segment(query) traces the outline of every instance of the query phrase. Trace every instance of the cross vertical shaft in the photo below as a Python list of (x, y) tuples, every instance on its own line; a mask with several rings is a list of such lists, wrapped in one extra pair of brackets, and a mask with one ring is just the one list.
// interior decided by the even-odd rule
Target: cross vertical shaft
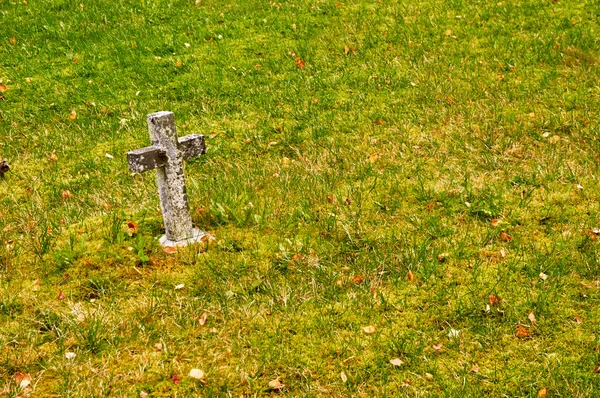
[(174, 116), (172, 112), (162, 112), (151, 113), (147, 117), (150, 138), (153, 144), (163, 150), (166, 157), (166, 166), (156, 168), (157, 181), (166, 234), (166, 240), (174, 242), (182, 241), (193, 237), (194, 231), (190, 214), (184, 176), (182, 153), (179, 149)]

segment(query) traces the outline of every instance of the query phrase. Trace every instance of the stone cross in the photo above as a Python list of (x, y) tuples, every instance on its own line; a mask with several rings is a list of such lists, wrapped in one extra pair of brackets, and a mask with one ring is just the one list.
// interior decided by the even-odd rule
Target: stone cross
[(198, 156), (206, 153), (204, 135), (192, 134), (178, 139), (173, 112), (162, 111), (147, 115), (147, 120), (152, 146), (147, 147), (128, 152), (127, 157), (130, 171), (141, 173), (149, 170), (156, 169), (157, 181), (166, 234), (160, 238), (160, 243), (164, 246), (182, 246), (201, 240), (205, 233), (193, 226), (190, 213), (184, 177), (183, 160)]

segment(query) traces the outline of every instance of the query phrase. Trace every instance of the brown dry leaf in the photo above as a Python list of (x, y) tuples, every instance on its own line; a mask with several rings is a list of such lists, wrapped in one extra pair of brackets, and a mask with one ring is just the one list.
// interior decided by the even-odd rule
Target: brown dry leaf
[(350, 47), (348, 45), (344, 45), (344, 46), (343, 50), (346, 55), (350, 52)]
[(145, 391), (141, 391), (139, 395), (140, 398), (146, 398), (150, 395)]
[(295, 59), (296, 64), (298, 68), (303, 68), (305, 65), (305, 63), (301, 58), (297, 57)]
[(599, 373), (600, 371), (600, 363), (598, 363), (595, 368), (594, 367), (593, 373)]
[(378, 153), (374, 153), (370, 155), (369, 154), (368, 161), (372, 164), (374, 164), (380, 158), (380, 154)]
[(205, 325), (207, 319), (207, 315), (208, 316), (206, 312), (204, 313), (203, 313), (199, 320), (199, 323), (201, 326)]
[(63, 199), (70, 199), (74, 196), (73, 195), (68, 189), (64, 189), (66, 190), (62, 191), (62, 195)]
[(479, 368), (477, 366), (473, 366), (471, 370), (472, 373), (477, 373), (479, 372)]
[(538, 391), (537, 398), (546, 398), (548, 394), (549, 390), (547, 387), (543, 387)]
[(280, 390), (284, 388), (284, 384), (282, 384), (278, 378), (277, 379), (271, 380), (268, 384), (271, 390)]
[(579, 317), (575, 317), (574, 320), (577, 325), (578, 323), (578, 325), (583, 323), (583, 319)]
[(374, 124), (377, 125), (385, 125), (386, 123), (385, 121), (381, 119), (378, 119), (374, 121)]
[(434, 350), (438, 351), (442, 349), (443, 347), (443, 345), (441, 344), (436, 344), (432, 346)]
[(389, 361), (392, 365), (399, 367), (403, 364), (403, 361), (399, 358), (394, 358)]
[(14, 37), (10, 37), (9, 40), (10, 43), (12, 44), (16, 44), (16, 39)]
[(127, 223), (127, 227), (130, 229), (134, 229), (136, 231), (140, 230), (139, 229), (138, 225), (135, 222), (131, 221)]
[(177, 252), (177, 248), (172, 246), (165, 246), (163, 249), (164, 252), (168, 254), (173, 254)]
[(31, 384), (31, 377), (29, 374), (22, 372), (17, 372), (14, 377), (16, 382), (19, 384), (20, 389), (24, 389)]
[(303, 257), (304, 256), (300, 253), (296, 253), (298, 254), (293, 255), (292, 259), (295, 261), (298, 261), (302, 259)]
[(409, 281), (413, 281), (415, 278), (414, 274), (409, 270), (407, 274), (407, 280)]
[(52, 162), (57, 161), (58, 159), (57, 153), (54, 149), (50, 156), (47, 157), (48, 160)]
[(356, 275), (353, 279), (353, 283), (357, 284), (361, 284), (364, 280), (363, 276), (361, 275)]
[(352, 204), (352, 200), (350, 198), (346, 198), (345, 197), (344, 202), (346, 205), (350, 205)]
[(161, 343), (157, 343), (153, 345), (153, 348), (157, 351), (162, 351), (163, 347)]
[(65, 299), (66, 297), (65, 293), (62, 291), (60, 291), (58, 296), (57, 299), (58, 300), (60, 301)]
[(499, 304), (501, 300), (502, 299), (498, 296), (493, 294), (490, 294), (488, 297), (489, 301), (492, 306), (495, 306)]
[(535, 316), (533, 312), (530, 312), (528, 315), (528, 319), (530, 320), (532, 324), (535, 324), (537, 321)]
[(0, 92), (4, 93), (5, 92), (7, 91), (7, 86), (3, 84), (0, 84)]
[(530, 333), (529, 328), (522, 325), (518, 325), (516, 329), (516, 334), (515, 332), (516, 337), (520, 338), (524, 338), (528, 336), (529, 336)]
[(181, 67), (183, 65), (182, 61), (178, 61), (176, 64), (177, 67)]
[(374, 326), (371, 325), (363, 327), (363, 331), (368, 334), (371, 334), (375, 332), (376, 330)]
[(72, 110), (70, 114), (69, 113), (69, 118), (73, 120), (76, 119), (77, 115), (75, 110)]
[(499, 225), (500, 221), (500, 220), (495, 218), (493, 219), (492, 219), (491, 223), (492, 227), (497, 227)]
[(452, 30), (448, 29), (443, 33), (447, 36), (453, 35), (452, 34)]
[(503, 242), (508, 242), (512, 241), (512, 236), (504, 231), (501, 231), (500, 235), (499, 236), (500, 240), (505, 241)]

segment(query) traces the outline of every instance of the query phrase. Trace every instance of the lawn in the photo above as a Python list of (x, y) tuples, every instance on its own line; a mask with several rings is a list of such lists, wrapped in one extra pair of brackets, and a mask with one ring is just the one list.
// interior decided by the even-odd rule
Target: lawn
[[(598, 395), (600, 351), (600, 3), (592, 0), (515, 1), (367, 0), (258, 1), (184, 0), (3, 0), (0, 4), (0, 158), (11, 166), (0, 183), (0, 396), (71, 397), (305, 396), (590, 397)], [(163, 250), (156, 238), (164, 233), (154, 172), (131, 174), (124, 153), (150, 144), (145, 115), (160, 110), (174, 111), (179, 135), (205, 134), (208, 154), (186, 162), (186, 179), (193, 222), (215, 238), (174, 252)]]

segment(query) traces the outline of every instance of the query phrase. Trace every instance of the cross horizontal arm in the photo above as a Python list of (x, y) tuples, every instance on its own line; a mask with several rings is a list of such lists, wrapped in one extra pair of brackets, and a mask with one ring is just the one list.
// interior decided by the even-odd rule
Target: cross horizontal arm
[(199, 134), (192, 134), (182, 137), (178, 140), (181, 152), (184, 159), (192, 158), (206, 153), (205, 140), (204, 136)]
[(130, 171), (140, 173), (157, 168), (164, 167), (167, 163), (166, 153), (159, 148), (154, 146), (147, 147), (128, 152), (127, 157)]
[[(128, 152), (127, 157), (130, 171), (140, 173), (150, 170), (166, 166), (168, 160), (165, 152), (156, 145), (147, 147)], [(182, 158), (187, 159), (201, 155), (206, 153), (205, 140), (203, 135), (196, 134), (192, 134), (178, 139), (179, 147), (182, 153)]]

